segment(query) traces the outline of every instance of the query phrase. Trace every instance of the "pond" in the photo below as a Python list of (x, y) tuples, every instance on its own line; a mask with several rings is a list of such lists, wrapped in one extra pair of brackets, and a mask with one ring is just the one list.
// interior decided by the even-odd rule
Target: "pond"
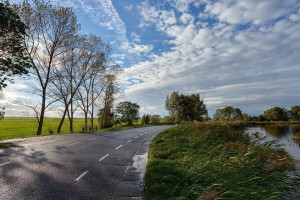
[(246, 131), (244, 132), (252, 134), (256, 132), (257, 132), (261, 133), (258, 135), (262, 137), (266, 136), (267, 140), (275, 140), (280, 144), (284, 144), (283, 148), (285, 148), (287, 152), (289, 152), (296, 160), (300, 160), (300, 125), (258, 125), (260, 126), (255, 126), (247, 127)]

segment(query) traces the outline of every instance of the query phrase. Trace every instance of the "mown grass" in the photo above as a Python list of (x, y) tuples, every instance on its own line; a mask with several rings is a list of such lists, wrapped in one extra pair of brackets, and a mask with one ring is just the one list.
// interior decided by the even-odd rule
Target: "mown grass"
[[(18, 138), (33, 137), (37, 136), (36, 133), (38, 125), (36, 118), (5, 118), (2, 120), (0, 120), (0, 140), (11, 139)], [(53, 135), (57, 134), (57, 128), (61, 119), (55, 118), (45, 118), (42, 132), (42, 136), (45, 135)], [(98, 129), (93, 131), (110, 131), (123, 130), (132, 128), (145, 127), (139, 121), (135, 122), (132, 126), (120, 125), (116, 127), (108, 128), (100, 130), (99, 129), (98, 121), (96, 120), (94, 121), (94, 125)], [(74, 119), (73, 128), (74, 132), (83, 132), (84, 123), (84, 119)], [(65, 120), (61, 130), (61, 134), (65, 134), (70, 133), (69, 128), (69, 121)], [(163, 123), (159, 124), (148, 124), (145, 126), (151, 126), (169, 124), (167, 123)], [(1, 149), (1, 144), (0, 147)]]
[(289, 193), (292, 189), (299, 188), (299, 176), (293, 179), (289, 177), (287, 172), (291, 172), (296, 169), (296, 165), (295, 161), (286, 151), (270, 142), (262, 144), (259, 139), (254, 139), (249, 136), (242, 133), (243, 123), (222, 124), (214, 123), (200, 123), (196, 125), (185, 125), (172, 128), (161, 133), (153, 140), (149, 153), (149, 159), (145, 179), (146, 188), (145, 199), (192, 199), (205, 200), (216, 199), (223, 200), (227, 199), (242, 200), (271, 199), (281, 199), (283, 194)]
[[(2, 120), (0, 120), (0, 140), (17, 138), (32, 137), (36, 136), (36, 133), (38, 125), (37, 120), (34, 118), (5, 118)], [(56, 134), (58, 125), (60, 121), (60, 119), (56, 118), (45, 118), (44, 124), (43, 126), (42, 135), (48, 135), (52, 134), (48, 130), (53, 130), (53, 134)], [(82, 119), (74, 119), (74, 132), (77, 132), (82, 131), (82, 125), (84, 124), (84, 120)], [(69, 133), (69, 124), (68, 120), (66, 120), (62, 128), (61, 133)]]

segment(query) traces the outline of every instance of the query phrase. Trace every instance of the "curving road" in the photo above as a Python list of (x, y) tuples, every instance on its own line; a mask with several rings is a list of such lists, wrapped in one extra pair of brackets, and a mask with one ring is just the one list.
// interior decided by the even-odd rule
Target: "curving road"
[(5, 200), (28, 199), (93, 199), (142, 199), (143, 193), (143, 181), (144, 169), (147, 159), (147, 152), (152, 140), (157, 134), (171, 126), (157, 126), (155, 127), (145, 127), (111, 132), (81, 133), (11, 140), (11, 147), (4, 149), (0, 149), (0, 198)]

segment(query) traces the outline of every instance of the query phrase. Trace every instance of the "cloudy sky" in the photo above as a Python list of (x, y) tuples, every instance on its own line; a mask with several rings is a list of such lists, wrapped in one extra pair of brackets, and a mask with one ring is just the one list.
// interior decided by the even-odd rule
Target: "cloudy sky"
[[(126, 96), (123, 100), (128, 100), (138, 103), (141, 107), (141, 113), (156, 113), (163, 116), (167, 114), (164, 108), (164, 102), (167, 94), (177, 91), (184, 94), (199, 93), (207, 106), (211, 117), (216, 109), (227, 106), (239, 107), (242, 111), (252, 115), (262, 114), (264, 110), (276, 106), (289, 108), (293, 105), (300, 105), (300, 0), (167, 0), (163, 1), (151, 0), (57, 0), (52, 2), (58, 2), (73, 9), (81, 25), (83, 33), (93, 33), (102, 37), (105, 42), (109, 42), (114, 49), (113, 60), (124, 68), (124, 72), (120, 79)], [(7, 114), (12, 116), (15, 112), (10, 102), (21, 95), (16, 89), (25, 86), (17, 82), (17, 85), (10, 85), (0, 97), (5, 99), (0, 102), (8, 107)]]

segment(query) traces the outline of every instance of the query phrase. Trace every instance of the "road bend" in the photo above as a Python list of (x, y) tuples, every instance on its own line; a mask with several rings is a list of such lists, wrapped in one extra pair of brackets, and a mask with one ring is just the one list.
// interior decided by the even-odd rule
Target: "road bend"
[(0, 199), (6, 200), (27, 199), (92, 199), (142, 199), (143, 195), (143, 182), (144, 168), (147, 161), (147, 152), (152, 140), (156, 135), (171, 126), (157, 126), (153, 127), (147, 127), (108, 132), (80, 133), (20, 139), (5, 141), (9, 143), (9, 148), (0, 149)]

